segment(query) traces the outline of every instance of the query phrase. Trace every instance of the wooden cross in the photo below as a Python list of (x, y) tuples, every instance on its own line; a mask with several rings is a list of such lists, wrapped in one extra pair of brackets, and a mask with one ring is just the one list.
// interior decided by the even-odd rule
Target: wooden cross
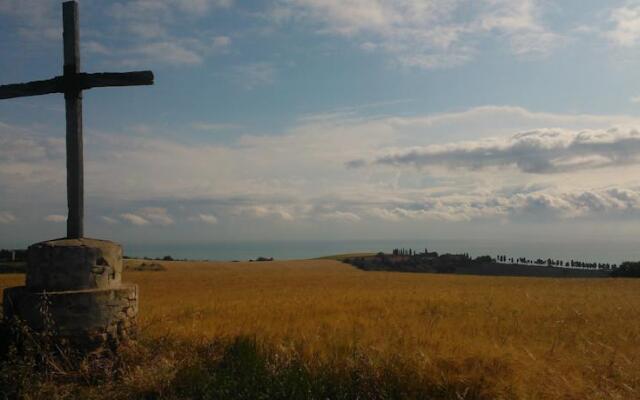
[(68, 216), (67, 223), (67, 238), (81, 238), (84, 234), (83, 151), (82, 118), (82, 91), (96, 87), (130, 86), (139, 85), (153, 85), (154, 77), (152, 71), (142, 71), (122, 73), (97, 73), (89, 74), (80, 72), (80, 59), (78, 6), (76, 1), (67, 1), (62, 4), (63, 8), (64, 75), (47, 80), (0, 86), (0, 99), (4, 99), (58, 93), (64, 93), (66, 108), (66, 147)]

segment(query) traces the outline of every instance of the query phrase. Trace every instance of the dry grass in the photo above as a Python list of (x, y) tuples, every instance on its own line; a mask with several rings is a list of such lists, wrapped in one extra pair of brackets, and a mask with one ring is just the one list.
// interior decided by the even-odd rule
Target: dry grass
[[(127, 271), (124, 279), (140, 284), (140, 325), (145, 343), (163, 343), (169, 340), (195, 346), (242, 337), (255, 338), (255, 342), (270, 349), (272, 356), (294, 359), (310, 371), (326, 368), (347, 373), (363, 357), (369, 370), (367, 376), (382, 380), (392, 371), (404, 371), (407, 380), (398, 385), (427, 384), (456, 387), (455, 396), (441, 398), (482, 398), (563, 399), (640, 398), (640, 293), (640, 280), (612, 279), (568, 279), (522, 278), (364, 272), (333, 260), (310, 260), (256, 263), (161, 262), (168, 270), (156, 273)], [(130, 386), (152, 391), (159, 379), (165, 382), (174, 378), (151, 376), (142, 368), (132, 368), (126, 382)], [(168, 356), (149, 365), (155, 375), (170, 374), (173, 367)], [(19, 275), (0, 276), (0, 288), (19, 284), (23, 278)], [(465, 386), (476, 393), (465, 397)]]

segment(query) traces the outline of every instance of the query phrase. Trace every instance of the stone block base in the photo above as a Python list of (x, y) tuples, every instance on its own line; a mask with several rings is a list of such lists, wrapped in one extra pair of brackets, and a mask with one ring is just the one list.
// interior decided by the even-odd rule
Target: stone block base
[(26, 286), (32, 291), (62, 291), (88, 289), (105, 289), (113, 286), (117, 287), (121, 282), (122, 266), (122, 249), (120, 245), (109, 241), (85, 238), (79, 239), (61, 239), (48, 241), (35, 244), (28, 248), (28, 267), (26, 279)]
[(101, 343), (116, 342), (128, 339), (135, 328), (136, 317), (138, 312), (138, 289), (136, 284), (123, 284), (114, 288), (55, 292), (34, 292), (23, 286), (4, 289), (3, 303), (5, 320), (10, 320), (16, 317), (25, 323), (36, 332), (51, 330), (56, 337), (67, 339), (77, 344), (97, 345)]

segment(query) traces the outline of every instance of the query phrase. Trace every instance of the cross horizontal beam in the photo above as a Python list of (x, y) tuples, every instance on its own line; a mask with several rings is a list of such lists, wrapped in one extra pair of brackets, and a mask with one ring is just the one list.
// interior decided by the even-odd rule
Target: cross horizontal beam
[(98, 87), (115, 87), (130, 86), (153, 85), (154, 81), (154, 76), (152, 71), (135, 71), (137, 72), (115, 73), (97, 73), (87, 74), (83, 73), (79, 74), (80, 89), (82, 90)]
[(47, 80), (35, 81), (27, 83), (6, 85), (0, 86), (0, 99), (7, 99), (21, 97), (32, 96), (63, 92), (63, 77), (58, 77)]
[(114, 87), (148, 85), (153, 85), (154, 81), (154, 74), (150, 71), (134, 71), (136, 72), (114, 73), (80, 73), (69, 75), (56, 77), (52, 79), (25, 83), (0, 86), (0, 99), (6, 99), (41, 95), (55, 93), (64, 93), (68, 91), (74, 91), (85, 90), (97, 87)]

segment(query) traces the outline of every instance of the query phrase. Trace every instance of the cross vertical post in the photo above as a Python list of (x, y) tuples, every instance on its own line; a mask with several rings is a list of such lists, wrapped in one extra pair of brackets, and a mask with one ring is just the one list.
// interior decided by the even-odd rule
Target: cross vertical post
[(67, 182), (68, 213), (67, 226), (67, 238), (81, 238), (84, 234), (84, 200), (83, 145), (82, 116), (82, 90), (76, 83), (76, 76), (80, 71), (79, 27), (78, 12), (78, 5), (74, 0), (63, 3), (64, 76), (65, 84), (66, 127)]

